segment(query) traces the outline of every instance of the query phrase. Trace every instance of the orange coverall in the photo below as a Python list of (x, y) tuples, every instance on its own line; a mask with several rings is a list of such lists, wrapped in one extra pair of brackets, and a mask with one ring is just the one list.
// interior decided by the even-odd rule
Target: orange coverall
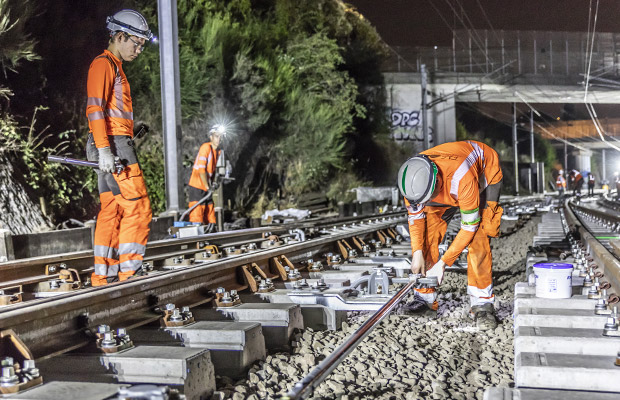
[(86, 112), (91, 133), (86, 147), (88, 159), (92, 161), (98, 161), (98, 148), (109, 147), (114, 155), (120, 158), (125, 168), (120, 174), (97, 171), (101, 205), (96, 224), (94, 243), (94, 270), (91, 280), (93, 286), (99, 286), (119, 280), (126, 280), (141, 267), (147, 241), (152, 214), (146, 187), (133, 145), (133, 110), (129, 84), (122, 68), (122, 62), (106, 49), (102, 54), (94, 59), (90, 66), (87, 84), (87, 92), (88, 96)]
[[(408, 212), (408, 219), (412, 251), (422, 250), (425, 258), (427, 269), (439, 261), (439, 246), (446, 232), (448, 223), (457, 210), (461, 212), (461, 229), (441, 259), (450, 267), (465, 249), (469, 247), (467, 258), (468, 264), (468, 292), (472, 306), (494, 302), (492, 278), (492, 256), (488, 237), (498, 237), (503, 210), (498, 204), (500, 188), (503, 177), (497, 153), (487, 145), (474, 141), (444, 143), (423, 152), (438, 167), (437, 184), (441, 186), (439, 194), (429, 202), (414, 207), (405, 199)], [(426, 302), (437, 307), (435, 289), (416, 289)]]
[[(189, 183), (189, 207), (191, 207), (207, 194), (207, 189), (200, 178), (200, 174), (206, 172), (208, 184), (212, 186), (217, 163), (221, 150), (214, 149), (211, 142), (207, 142), (202, 144), (196, 157)], [(190, 222), (205, 223), (211, 223), (215, 224), (216, 220), (213, 201), (209, 200), (206, 205), (203, 203), (190, 212), (189, 219)]]

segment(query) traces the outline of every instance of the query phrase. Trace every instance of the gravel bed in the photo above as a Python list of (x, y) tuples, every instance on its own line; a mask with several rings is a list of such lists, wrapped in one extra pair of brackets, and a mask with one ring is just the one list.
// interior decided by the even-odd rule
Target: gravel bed
[[(490, 386), (513, 386), (513, 290), (516, 282), (525, 280), (524, 268), (527, 249), (536, 230), (537, 218), (510, 236), (491, 240), (494, 262), (494, 279), (497, 315), (500, 321), (495, 331), (479, 332), (468, 318), (469, 300), (466, 290), (466, 272), (448, 272), (440, 289), (438, 319), (396, 313), (389, 316), (345, 360), (314, 393), (314, 399), (482, 399), (484, 389)], [(217, 377), (217, 391), (214, 398), (239, 400), (272, 398), (285, 393), (352, 333), (368, 318), (368, 313), (350, 313), (348, 320), (341, 331), (314, 331), (308, 329), (295, 335), (292, 354), (284, 353), (273, 354), (252, 366), (246, 378), (236, 381), (226, 377)]]

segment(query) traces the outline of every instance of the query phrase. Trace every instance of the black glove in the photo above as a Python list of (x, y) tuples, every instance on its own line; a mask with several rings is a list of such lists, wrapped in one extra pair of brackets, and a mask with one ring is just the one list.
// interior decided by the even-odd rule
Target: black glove
[(133, 129), (133, 133), (134, 139), (139, 139), (145, 136), (149, 131), (149, 126), (145, 123), (141, 121), (135, 121)]
[(219, 188), (220, 184), (220, 182), (218, 181), (214, 181), (211, 185), (211, 189), (213, 190), (217, 190)]

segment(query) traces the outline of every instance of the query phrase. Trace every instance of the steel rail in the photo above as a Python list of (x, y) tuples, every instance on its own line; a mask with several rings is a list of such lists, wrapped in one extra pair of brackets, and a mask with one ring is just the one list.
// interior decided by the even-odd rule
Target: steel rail
[(575, 227), (579, 232), (583, 241), (587, 244), (587, 249), (592, 256), (594, 261), (603, 269), (604, 276), (608, 279), (614, 293), (620, 295), (620, 260), (601, 243), (592, 232), (588, 229), (587, 224), (572, 210), (577, 209), (597, 215), (601, 214), (598, 210), (594, 210), (577, 205), (567, 200), (565, 204), (565, 210), (567, 221), (571, 225)]
[(410, 291), (415, 285), (417, 281), (413, 280), (402, 288), (384, 305), (366, 321), (342, 344), (331, 354), (326, 358), (303, 379), (294, 385), (294, 387), (281, 399), (304, 399), (312, 395), (312, 393), (339, 364), (346, 358), (399, 303)]
[(268, 270), (270, 259), (285, 253), (293, 263), (330, 250), (336, 241), (354, 236), (369, 234), (405, 221), (405, 216), (384, 221), (360, 225), (355, 230), (349, 229), (331, 232), (323, 237), (226, 258), (202, 264), (135, 278), (122, 282), (102, 287), (85, 289), (55, 297), (39, 299), (4, 307), (0, 313), (0, 326), (4, 329), (11, 328), (29, 348), (37, 359), (46, 358), (83, 346), (93, 339), (87, 335), (100, 324), (130, 328), (146, 324), (161, 317), (154, 310), (156, 306), (173, 303), (179, 306), (194, 306), (211, 301), (213, 293), (218, 286), (240, 290), (247, 288), (247, 284), (239, 282), (237, 267), (254, 263)]
[[(375, 216), (367, 216), (349, 217), (334, 219), (324, 219), (299, 223), (221, 232), (179, 239), (169, 239), (149, 242), (146, 249), (145, 260), (155, 260), (168, 257), (170, 253), (179, 253), (185, 249), (187, 254), (201, 251), (197, 244), (205, 242), (209, 244), (216, 245), (220, 248), (265, 240), (262, 235), (272, 233), (279, 236), (288, 233), (289, 230), (298, 228), (305, 229), (319, 229), (329, 226), (334, 226), (338, 227), (352, 223), (358, 223), (368, 219), (387, 218), (403, 215), (403, 212), (394, 212)], [(14, 260), (0, 263), (0, 288), (13, 285), (20, 280), (29, 280), (36, 276), (43, 276), (45, 265), (65, 263), (68, 268), (74, 268), (79, 271), (92, 267), (93, 259), (93, 250), (85, 250), (76, 252)], [(49, 275), (49, 279), (54, 277)]]

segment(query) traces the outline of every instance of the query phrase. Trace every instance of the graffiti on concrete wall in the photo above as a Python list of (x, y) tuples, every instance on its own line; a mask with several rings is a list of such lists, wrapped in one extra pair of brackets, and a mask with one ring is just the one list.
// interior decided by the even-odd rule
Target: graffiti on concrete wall
[[(394, 109), (391, 113), (391, 122), (392, 138), (398, 141), (405, 140), (418, 141), (423, 142), (422, 122), (420, 110), (400, 110)], [(429, 124), (429, 141), (433, 143), (433, 128)]]

